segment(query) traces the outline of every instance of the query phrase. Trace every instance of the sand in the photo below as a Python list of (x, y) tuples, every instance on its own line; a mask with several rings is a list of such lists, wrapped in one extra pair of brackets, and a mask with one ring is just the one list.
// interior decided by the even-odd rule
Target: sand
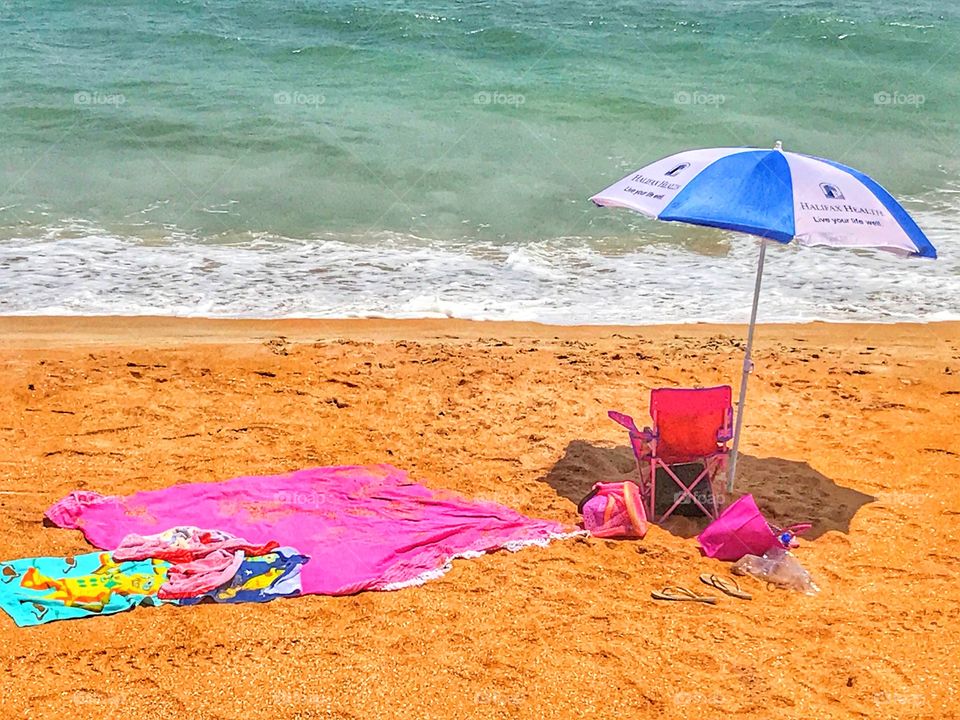
[[(759, 327), (737, 491), (753, 493), (773, 522), (813, 521), (797, 555), (823, 590), (813, 598), (744, 580), (753, 602), (723, 598), (717, 606), (652, 601), (650, 592), (670, 583), (696, 587), (700, 572), (723, 572), (725, 564), (699, 557), (693, 520), (652, 528), (644, 541), (573, 540), (456, 563), (449, 574), (420, 588), (347, 597), (307, 597), (259, 605), (148, 608), (108, 617), (21, 629), (0, 615), (0, 717), (180, 718), (571, 717), (691, 718), (958, 717), (960, 614), (960, 323), (922, 325), (771, 325)], [(528, 514), (575, 523), (575, 502), (597, 481), (627, 478), (635, 471), (625, 432), (605, 417), (609, 407), (631, 412), (644, 420), (651, 386), (738, 383), (744, 332), (741, 326), (573, 327), (446, 321), (240, 321), (0, 318), (0, 559), (87, 551), (80, 533), (42, 526), (44, 508), (78, 487), (111, 494), (330, 464), (393, 462), (428, 485), (510, 505)]]

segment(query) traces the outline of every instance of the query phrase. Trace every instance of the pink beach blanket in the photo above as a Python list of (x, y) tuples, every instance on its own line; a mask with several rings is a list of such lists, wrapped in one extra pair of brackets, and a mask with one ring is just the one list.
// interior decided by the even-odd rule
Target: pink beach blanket
[(99, 548), (114, 549), (130, 534), (149, 535), (184, 525), (214, 528), (254, 543), (278, 542), (311, 557), (302, 570), (302, 594), (344, 595), (366, 590), (390, 590), (423, 582), (447, 569), (452, 559), (504, 548), (514, 550), (529, 544), (545, 545), (552, 539), (569, 536), (570, 530), (555, 522), (533, 519), (496, 503), (468, 501), (453, 494), (431, 490), (408, 479), (406, 473), (388, 465), (313, 468), (278, 476), (241, 477), (221, 482), (176, 485), (162, 490), (141, 492), (126, 497), (102, 495), (87, 491), (74, 492), (53, 505), (45, 514), (58, 527), (81, 530), (89, 542)]

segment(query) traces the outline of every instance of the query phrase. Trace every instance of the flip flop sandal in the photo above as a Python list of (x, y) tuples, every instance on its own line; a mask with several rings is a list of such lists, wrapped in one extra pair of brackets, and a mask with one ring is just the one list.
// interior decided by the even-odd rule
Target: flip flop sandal
[(746, 600), (752, 600), (752, 595), (742, 589), (735, 579), (731, 578), (727, 578), (712, 574), (700, 574), (700, 580), (705, 584), (719, 590), (729, 596)]
[(699, 595), (695, 593), (687, 588), (678, 586), (669, 586), (658, 592), (652, 592), (651, 597), (656, 600), (681, 601), (685, 601), (700, 602), (713, 605), (716, 604), (717, 598), (709, 595)]

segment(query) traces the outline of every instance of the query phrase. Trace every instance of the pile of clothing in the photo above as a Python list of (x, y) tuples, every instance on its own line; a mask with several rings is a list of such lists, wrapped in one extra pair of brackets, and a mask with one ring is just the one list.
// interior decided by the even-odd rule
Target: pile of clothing
[(182, 525), (154, 535), (129, 534), (114, 551), (88, 553), (76, 556), (27, 558), (0, 564), (0, 606), (20, 627), (60, 620), (115, 613), (140, 605), (178, 604), (189, 605), (201, 602), (264, 602), (280, 597), (289, 597), (301, 594), (300, 568), (310, 559), (289, 547), (280, 547), (277, 542), (255, 544), (221, 531)]

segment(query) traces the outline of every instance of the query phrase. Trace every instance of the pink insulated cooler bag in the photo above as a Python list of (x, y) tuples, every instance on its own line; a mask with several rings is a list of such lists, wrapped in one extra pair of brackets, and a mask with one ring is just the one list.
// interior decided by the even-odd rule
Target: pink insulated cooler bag
[(640, 496), (639, 489), (632, 481), (623, 482), (597, 483), (580, 504), (579, 509), (583, 517), (584, 528), (592, 535), (605, 538), (620, 537), (644, 537), (647, 531), (647, 519)]

